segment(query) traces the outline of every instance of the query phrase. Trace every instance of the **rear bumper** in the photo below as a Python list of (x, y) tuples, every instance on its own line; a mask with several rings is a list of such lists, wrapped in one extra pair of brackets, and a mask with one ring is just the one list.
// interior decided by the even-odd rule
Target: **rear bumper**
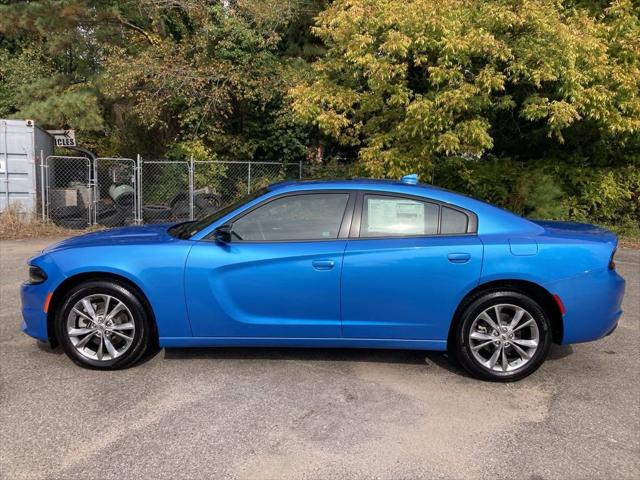
[(625, 280), (613, 270), (607, 269), (589, 273), (552, 283), (545, 286), (551, 293), (559, 295), (567, 312), (563, 317), (563, 335), (561, 343), (565, 344), (592, 341), (603, 337), (611, 333), (615, 329), (622, 314), (622, 304), (625, 288)]

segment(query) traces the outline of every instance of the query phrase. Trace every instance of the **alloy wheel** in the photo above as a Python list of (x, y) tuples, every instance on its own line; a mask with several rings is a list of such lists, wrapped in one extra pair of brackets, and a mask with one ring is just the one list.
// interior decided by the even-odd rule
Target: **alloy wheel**
[(67, 334), (72, 344), (79, 354), (91, 360), (106, 361), (114, 360), (124, 354), (132, 345), (135, 333), (135, 324), (132, 313), (124, 303), (111, 295), (101, 294), (91, 294), (77, 301), (67, 316)]
[(512, 373), (528, 364), (534, 356), (540, 345), (540, 334), (537, 323), (532, 315), (522, 307), (511, 304), (499, 304), (490, 307), (481, 312), (472, 323), (469, 335), (469, 347), (475, 360), (489, 370), (501, 373)]

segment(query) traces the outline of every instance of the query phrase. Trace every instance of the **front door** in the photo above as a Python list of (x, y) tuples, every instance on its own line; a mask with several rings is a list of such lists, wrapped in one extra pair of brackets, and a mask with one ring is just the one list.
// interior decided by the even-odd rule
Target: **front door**
[(340, 306), (340, 278), (346, 240), (341, 238), (341, 227), (351, 194), (343, 192), (311, 192), (277, 197), (231, 221), (232, 241), (228, 243), (202, 241), (193, 247), (186, 265), (186, 287), (187, 303), (194, 336), (216, 337), (287, 338), (337, 338), (341, 336)]

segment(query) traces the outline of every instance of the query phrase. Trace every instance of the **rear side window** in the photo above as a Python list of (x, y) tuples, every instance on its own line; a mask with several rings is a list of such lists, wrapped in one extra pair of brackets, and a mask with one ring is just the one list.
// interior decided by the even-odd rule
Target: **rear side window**
[(235, 240), (254, 241), (287, 241), (333, 239), (337, 238), (349, 197), (349, 193), (320, 193), (318, 194), (305, 194), (282, 197), (263, 205), (243, 216), (234, 222), (232, 228), (232, 235)]
[(380, 195), (365, 195), (364, 199), (360, 237), (404, 236), (438, 234), (439, 205), (406, 198)]
[(440, 234), (462, 234), (467, 232), (469, 219), (465, 213), (444, 206), (442, 209), (441, 229)]

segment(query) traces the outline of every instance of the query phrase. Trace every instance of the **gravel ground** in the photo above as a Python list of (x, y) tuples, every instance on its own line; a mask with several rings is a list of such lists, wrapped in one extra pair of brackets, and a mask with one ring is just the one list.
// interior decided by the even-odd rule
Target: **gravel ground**
[(86, 371), (75, 366), (58, 350), (50, 352), (20, 332), (19, 284), (26, 276), (25, 261), (54, 239), (0, 242), (0, 477), (9, 479), (142, 478), (327, 479), (476, 478), (567, 479), (640, 478), (640, 284), (640, 251), (620, 249), (617, 268), (628, 282), (623, 317), (616, 333), (595, 343), (554, 347), (548, 360), (535, 375), (515, 384), (490, 384), (471, 379), (440, 354), (410, 351), (261, 349), (164, 350), (136, 368), (118, 372)]

